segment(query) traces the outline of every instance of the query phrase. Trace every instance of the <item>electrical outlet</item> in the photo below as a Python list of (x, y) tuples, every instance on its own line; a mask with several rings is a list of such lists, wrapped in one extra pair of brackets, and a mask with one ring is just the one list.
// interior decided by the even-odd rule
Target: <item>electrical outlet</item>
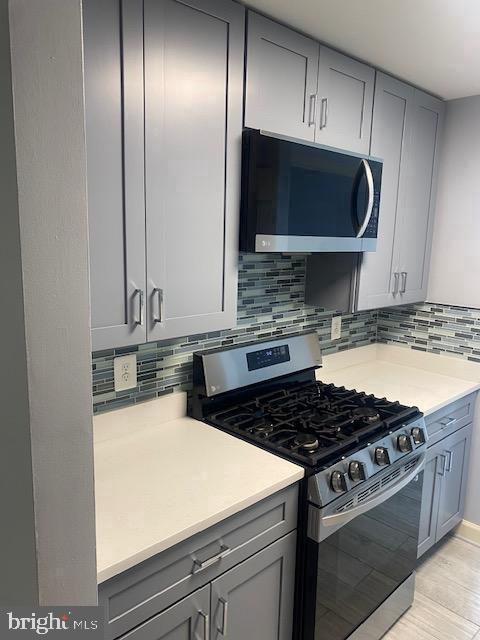
[(340, 316), (336, 316), (332, 317), (331, 328), (331, 340), (336, 340), (340, 338), (341, 336), (342, 316), (338, 315)]
[(137, 358), (135, 353), (130, 355), (122, 356), (114, 358), (114, 385), (115, 391), (120, 391), (137, 387)]

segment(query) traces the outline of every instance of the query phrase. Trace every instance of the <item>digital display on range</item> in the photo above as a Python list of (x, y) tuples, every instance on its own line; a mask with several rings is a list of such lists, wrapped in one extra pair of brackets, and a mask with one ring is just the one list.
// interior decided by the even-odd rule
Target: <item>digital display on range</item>
[(283, 345), (252, 352), (246, 354), (248, 370), (251, 371), (277, 364), (290, 361), (290, 357), (288, 345)]

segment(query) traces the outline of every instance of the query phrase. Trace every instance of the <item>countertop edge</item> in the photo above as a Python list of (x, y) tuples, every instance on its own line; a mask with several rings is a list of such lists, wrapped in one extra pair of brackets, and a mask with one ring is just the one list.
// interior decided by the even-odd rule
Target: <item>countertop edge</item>
[(270, 496), (300, 481), (304, 476), (304, 470), (301, 466), (289, 477), (277, 482), (271, 486), (215, 514), (204, 520), (194, 524), (181, 532), (163, 540), (152, 546), (144, 549), (125, 559), (97, 572), (97, 584), (100, 585), (108, 580), (165, 551), (195, 535), (202, 532)]
[(446, 407), (456, 401), (466, 397), (480, 390), (480, 383), (476, 383), (471, 387), (463, 392), (460, 392), (451, 396), (448, 400), (443, 401), (434, 407), (427, 410), (423, 412), (425, 417), (429, 416)]

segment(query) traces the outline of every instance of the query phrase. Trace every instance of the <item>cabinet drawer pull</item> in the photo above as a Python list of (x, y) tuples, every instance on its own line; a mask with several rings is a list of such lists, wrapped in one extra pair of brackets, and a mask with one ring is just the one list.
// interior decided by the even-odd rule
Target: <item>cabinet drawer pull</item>
[(441, 464), (441, 468), (440, 466), (437, 470), (438, 475), (444, 476), (445, 475), (446, 465), (446, 455), (442, 454), (441, 454), (437, 457), (439, 457)]
[(309, 100), (309, 109), (308, 122), (308, 126), (311, 126), (315, 124), (316, 112), (316, 105), (317, 95), (315, 94), (311, 94)]
[(219, 603), (221, 603), (222, 607), (222, 627), (217, 629), (217, 630), (222, 636), (226, 637), (227, 633), (228, 617), (228, 602), (227, 600), (223, 598), (219, 598)]
[(159, 288), (153, 288), (153, 296), (157, 298), (158, 308), (157, 315), (153, 314), (153, 323), (162, 323), (164, 315), (163, 310), (164, 297), (163, 290)]
[(210, 567), (219, 561), (231, 552), (231, 549), (225, 545), (221, 545), (220, 552), (209, 558), (203, 561), (199, 561), (198, 559), (194, 559), (194, 565), (192, 570), (192, 574), (195, 574)]
[(444, 428), (446, 428), (454, 424), (457, 420), (457, 418), (448, 418), (439, 422)]
[(144, 293), (142, 289), (135, 289), (134, 295), (139, 297), (138, 298), (139, 304), (138, 312), (138, 316), (135, 322), (136, 325), (143, 326), (144, 324)]
[(210, 632), (209, 615), (204, 613), (203, 611), (199, 610), (198, 612), (199, 616), (203, 619), (203, 640), (209, 640), (210, 636)]
[(406, 291), (407, 275), (408, 275), (405, 271), (400, 273), (402, 281), (400, 292), (401, 293), (405, 293)]
[(393, 295), (395, 295), (398, 293), (399, 289), (399, 274), (400, 273), (396, 272), (392, 275), (394, 275), (394, 280)]
[(328, 119), (328, 98), (322, 98), (321, 101), (321, 106), (320, 125), (319, 129), (323, 129), (327, 127)]
[(448, 457), (448, 458), (445, 469), (446, 472), (451, 472), (452, 468), (453, 456), (453, 451), (449, 450), (446, 453)]

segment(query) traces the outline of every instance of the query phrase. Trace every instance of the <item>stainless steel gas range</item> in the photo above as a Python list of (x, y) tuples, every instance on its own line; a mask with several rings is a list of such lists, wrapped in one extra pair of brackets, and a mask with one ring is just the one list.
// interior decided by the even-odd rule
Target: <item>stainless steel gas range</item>
[(374, 640), (381, 637), (412, 603), (427, 435), (422, 414), (416, 408), (316, 381), (315, 372), (322, 363), (317, 334), (308, 333), (194, 353), (194, 387), (190, 411), (195, 417), (303, 466), (306, 472), (300, 492), (297, 566), (295, 638), (299, 640)]

